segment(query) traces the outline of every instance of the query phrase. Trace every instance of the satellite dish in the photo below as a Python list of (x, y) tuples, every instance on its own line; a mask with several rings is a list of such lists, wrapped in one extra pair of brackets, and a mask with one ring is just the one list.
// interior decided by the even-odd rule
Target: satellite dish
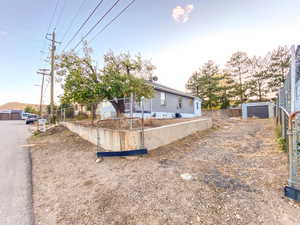
[(153, 76), (152, 79), (154, 81), (158, 81), (158, 77), (157, 76)]

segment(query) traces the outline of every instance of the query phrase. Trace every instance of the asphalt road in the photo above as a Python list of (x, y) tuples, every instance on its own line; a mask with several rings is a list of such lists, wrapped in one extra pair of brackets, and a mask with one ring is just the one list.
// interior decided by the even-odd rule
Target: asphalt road
[(0, 225), (28, 225), (33, 223), (32, 208), (32, 197), (31, 174), (31, 165), (29, 152), (26, 146), (26, 140), (29, 136), (29, 132), (24, 122), (25, 121), (0, 121)]

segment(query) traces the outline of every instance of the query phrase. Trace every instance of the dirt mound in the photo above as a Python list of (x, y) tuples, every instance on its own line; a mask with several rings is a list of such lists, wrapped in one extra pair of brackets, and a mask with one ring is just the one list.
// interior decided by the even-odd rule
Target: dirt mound
[(54, 134), (58, 134), (63, 132), (67, 130), (68, 129), (63, 126), (59, 125), (57, 126), (55, 126), (48, 129), (45, 133), (42, 133), (39, 135), (44, 136), (49, 136)]

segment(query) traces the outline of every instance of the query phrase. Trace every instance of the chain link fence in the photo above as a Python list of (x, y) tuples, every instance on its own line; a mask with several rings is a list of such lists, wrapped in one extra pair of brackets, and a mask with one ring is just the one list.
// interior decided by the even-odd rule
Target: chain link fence
[(128, 142), (125, 137), (125, 133), (128, 131), (135, 131), (135, 133), (139, 134), (138, 149), (144, 148), (144, 136), (145, 118), (149, 118), (151, 115), (151, 100), (142, 98), (143, 99), (138, 99), (133, 96), (132, 97), (115, 99), (94, 103), (84, 104), (62, 105), (56, 109), (54, 115), (55, 115), (56, 123), (67, 122), (85, 127), (89, 127), (92, 129), (96, 129), (97, 139), (97, 151), (103, 151), (103, 142), (106, 142), (103, 132), (103, 130), (112, 130), (114, 134), (118, 134), (118, 138), (114, 136), (114, 142), (113, 146), (118, 146), (118, 151), (133, 150), (128, 148)]
[(277, 102), (275, 111), (276, 116), (277, 130), (278, 141), (281, 146), (288, 151), (289, 161), (289, 175), (288, 182), (289, 186), (285, 188), (285, 195), (296, 200), (300, 200), (300, 134), (300, 122), (299, 107), (298, 100), (300, 100), (298, 94), (299, 90), (298, 86), (299, 86), (298, 80), (300, 79), (299, 66), (299, 51), (299, 46), (297, 51), (292, 50), (292, 60), (290, 70), (286, 77), (283, 87), (279, 90)]

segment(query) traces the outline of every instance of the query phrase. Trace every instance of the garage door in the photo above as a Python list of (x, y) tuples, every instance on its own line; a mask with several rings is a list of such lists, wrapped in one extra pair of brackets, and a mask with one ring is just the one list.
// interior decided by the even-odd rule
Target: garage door
[(268, 105), (263, 105), (265, 106), (248, 106), (247, 109), (247, 116), (250, 117), (267, 118), (269, 118), (269, 114)]
[(10, 114), (8, 113), (0, 113), (0, 120), (9, 120), (10, 118)]
[(20, 113), (11, 113), (11, 120), (21, 120), (21, 116)]

